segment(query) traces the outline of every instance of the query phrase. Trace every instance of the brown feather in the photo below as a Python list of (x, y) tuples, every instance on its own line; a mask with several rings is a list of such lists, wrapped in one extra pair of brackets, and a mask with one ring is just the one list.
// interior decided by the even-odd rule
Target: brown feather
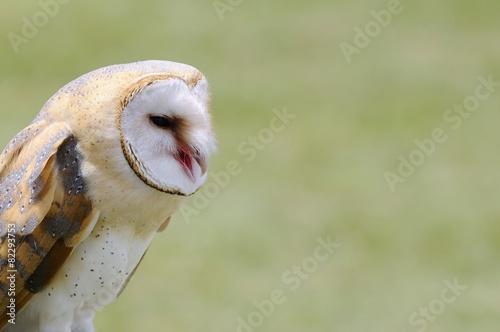
[[(37, 292), (43, 290), (71, 253), (74, 245), (81, 242), (93, 226), (97, 215), (86, 195), (86, 189), (80, 171), (81, 158), (77, 150), (77, 142), (65, 126), (58, 124), (48, 124), (43, 121), (34, 123), (13, 139), (1, 156), (0, 165), (0, 234), (1, 238), (0, 259), (0, 328), (4, 326), (8, 319), (6, 308), (13, 296), (9, 292), (11, 281), (8, 277), (15, 276), (15, 291), (16, 311), (21, 310)], [(15, 262), (9, 259), (9, 243), (15, 246)]]

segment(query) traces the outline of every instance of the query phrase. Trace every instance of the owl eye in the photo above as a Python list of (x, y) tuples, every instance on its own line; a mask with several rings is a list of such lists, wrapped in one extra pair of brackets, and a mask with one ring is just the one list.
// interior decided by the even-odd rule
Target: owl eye
[(152, 123), (159, 128), (163, 129), (167, 129), (172, 128), (175, 124), (173, 119), (165, 116), (155, 116), (151, 115), (150, 118), (151, 123)]

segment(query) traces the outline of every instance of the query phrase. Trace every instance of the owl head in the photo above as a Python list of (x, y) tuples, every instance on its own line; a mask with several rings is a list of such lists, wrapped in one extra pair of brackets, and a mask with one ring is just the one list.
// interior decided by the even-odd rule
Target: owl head
[(162, 192), (186, 196), (195, 192), (204, 182), (207, 176), (207, 168), (208, 160), (216, 148), (208, 104), (209, 95), (207, 80), (196, 68), (183, 64), (165, 61), (145, 61), (106, 67), (89, 73), (67, 84), (48, 101), (38, 118), (69, 123), (88, 164), (99, 164), (101, 168), (107, 168), (102, 163), (108, 163), (108, 167), (126, 173), (125, 168), (149, 187)]

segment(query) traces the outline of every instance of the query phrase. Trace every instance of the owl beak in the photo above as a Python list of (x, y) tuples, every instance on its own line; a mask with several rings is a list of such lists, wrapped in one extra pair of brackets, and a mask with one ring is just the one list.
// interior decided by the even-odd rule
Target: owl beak
[(190, 179), (194, 180), (194, 176), (192, 162), (192, 155), (188, 148), (182, 147), (178, 147), (177, 152), (174, 156), (174, 157), (181, 166), (185, 173)]
[(200, 167), (201, 172), (200, 176), (204, 176), (207, 171), (208, 166), (207, 159), (204, 157), (197, 155), (194, 158), (196, 162), (197, 162)]
[(192, 162), (193, 158), (198, 164), (201, 172), (200, 177), (206, 173), (207, 169), (207, 159), (196, 152), (184, 146), (179, 146), (177, 152), (174, 157), (179, 163), (182, 167), (185, 173), (193, 180), (195, 179), (194, 171)]

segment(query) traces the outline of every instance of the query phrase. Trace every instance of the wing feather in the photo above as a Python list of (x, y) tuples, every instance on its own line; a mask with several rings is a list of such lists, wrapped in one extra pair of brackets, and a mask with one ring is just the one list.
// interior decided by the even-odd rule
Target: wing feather
[(2, 154), (0, 162), (0, 328), (5, 325), (9, 317), (7, 313), (7, 305), (15, 300), (17, 313), (27, 304), (33, 295), (44, 289), (71, 253), (75, 245), (79, 244), (90, 232), (98, 218), (99, 214), (93, 207), (86, 193), (86, 188), (81, 173), (81, 156), (78, 151), (76, 140), (65, 125), (55, 123), (49, 124), (43, 121), (34, 123), (19, 134), (12, 140)]

